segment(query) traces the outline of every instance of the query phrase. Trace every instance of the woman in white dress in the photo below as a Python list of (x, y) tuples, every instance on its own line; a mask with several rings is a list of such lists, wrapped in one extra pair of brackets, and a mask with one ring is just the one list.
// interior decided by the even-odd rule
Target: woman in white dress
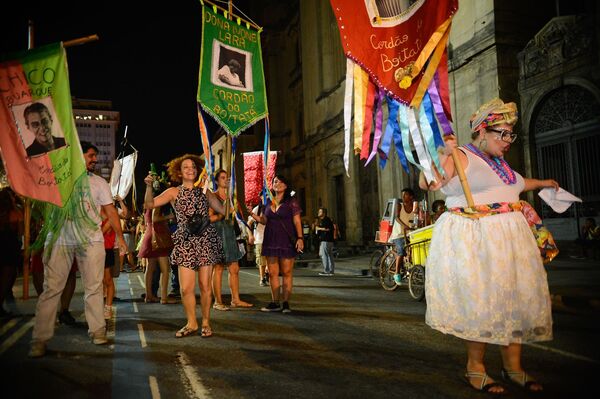
[(536, 239), (525, 216), (537, 216), (531, 207), (519, 201), (519, 193), (545, 187), (559, 188), (557, 181), (524, 178), (512, 170), (503, 158), (518, 135), (512, 131), (517, 119), (516, 105), (496, 99), (484, 104), (471, 118), (472, 142), (457, 151), (474, 199), (476, 210), (466, 209), (467, 204), (452, 157), (448, 156), (456, 145), (454, 137), (446, 141), (446, 146), (440, 160), (446, 176), (437, 175), (437, 180), (428, 184), (421, 175), (420, 188), (432, 190), (441, 189), (446, 196), (447, 211), (436, 221), (426, 267), (426, 298), (427, 302), (426, 323), (433, 328), (447, 334), (452, 334), (466, 341), (468, 359), (465, 378), (467, 383), (475, 389), (496, 394), (504, 393), (504, 388), (487, 375), (484, 363), (485, 348), (488, 343), (500, 345), (503, 364), (502, 377), (530, 391), (540, 391), (544, 388), (524, 371), (521, 365), (521, 346), (523, 342), (552, 340), (552, 325), (551, 306), (546, 273)]

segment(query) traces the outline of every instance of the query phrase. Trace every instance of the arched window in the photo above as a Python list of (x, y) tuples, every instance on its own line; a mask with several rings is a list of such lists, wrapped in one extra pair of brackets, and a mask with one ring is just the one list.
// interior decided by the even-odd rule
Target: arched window
[(600, 104), (590, 91), (580, 86), (567, 85), (549, 93), (539, 105), (532, 121), (532, 133), (535, 139), (538, 164), (538, 178), (556, 178), (563, 188), (582, 198), (584, 202), (576, 208), (572, 206), (566, 214), (557, 215), (550, 208), (544, 205), (542, 209), (543, 217), (573, 217), (596, 216), (600, 214), (600, 171), (598, 159), (600, 152)]

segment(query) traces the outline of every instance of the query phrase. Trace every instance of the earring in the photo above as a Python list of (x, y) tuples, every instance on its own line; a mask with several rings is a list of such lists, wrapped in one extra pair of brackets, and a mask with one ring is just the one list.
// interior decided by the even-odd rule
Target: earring
[(484, 151), (487, 147), (487, 141), (484, 137), (480, 142), (478, 146), (478, 149), (482, 151)]

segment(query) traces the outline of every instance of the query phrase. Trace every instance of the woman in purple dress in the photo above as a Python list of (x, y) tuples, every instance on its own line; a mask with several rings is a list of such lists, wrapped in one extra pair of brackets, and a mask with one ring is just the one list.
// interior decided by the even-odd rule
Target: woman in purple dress
[[(258, 222), (266, 225), (264, 235), (262, 254), (267, 260), (272, 298), (272, 302), (260, 310), (267, 312), (279, 312), (290, 313), (289, 300), (291, 295), (293, 279), (293, 268), (295, 259), (298, 253), (303, 251), (304, 247), (301, 218), (300, 219), (301, 209), (296, 198), (292, 198), (287, 179), (280, 175), (276, 175), (273, 180), (272, 189), (274, 197), (274, 201), (267, 201), (265, 212), (260, 216), (251, 212), (251, 217)], [(279, 275), (281, 271), (282, 281), (280, 282)], [(282, 298), (283, 303), (279, 304)]]

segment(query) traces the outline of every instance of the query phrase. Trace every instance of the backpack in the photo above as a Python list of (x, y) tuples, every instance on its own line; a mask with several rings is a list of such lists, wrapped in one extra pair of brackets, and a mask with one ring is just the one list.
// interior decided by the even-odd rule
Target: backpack
[(333, 222), (334, 231), (333, 233), (333, 237), (334, 241), (336, 241), (340, 239), (339, 229), (337, 223)]

